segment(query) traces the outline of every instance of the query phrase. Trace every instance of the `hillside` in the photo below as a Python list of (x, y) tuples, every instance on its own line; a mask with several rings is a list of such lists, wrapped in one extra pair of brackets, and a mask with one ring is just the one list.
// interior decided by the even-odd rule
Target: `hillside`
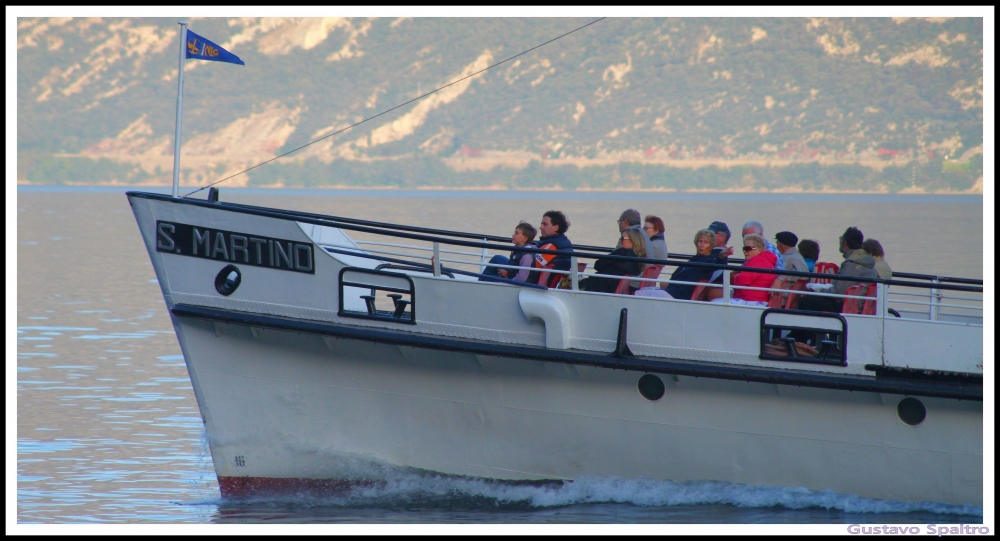
[[(232, 180), (226, 185), (407, 186), (757, 190), (982, 191), (983, 85), (983, 19), (684, 19), (607, 19), (507, 63)], [(291, 150), (585, 24), (590, 19), (216, 19), (191, 19), (191, 29), (243, 58), (247, 66), (190, 60), (185, 65), (183, 183), (202, 185)], [(170, 183), (177, 77), (177, 25), (175, 19), (17, 19), (18, 180), (35, 183)]]

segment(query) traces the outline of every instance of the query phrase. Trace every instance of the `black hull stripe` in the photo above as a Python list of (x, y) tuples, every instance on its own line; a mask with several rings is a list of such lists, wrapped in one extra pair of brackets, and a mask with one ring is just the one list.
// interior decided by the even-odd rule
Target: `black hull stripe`
[(171, 310), (172, 314), (179, 317), (202, 319), (232, 324), (314, 334), (404, 346), (560, 363), (593, 366), (603, 368), (684, 376), (843, 390), (982, 401), (982, 383), (935, 381), (889, 377), (829, 374), (796, 370), (738, 366), (701, 361), (639, 357), (616, 357), (611, 355), (577, 350), (552, 350), (545, 348), (431, 336), (385, 329), (363, 328), (308, 320), (294, 319), (184, 304), (177, 304)]

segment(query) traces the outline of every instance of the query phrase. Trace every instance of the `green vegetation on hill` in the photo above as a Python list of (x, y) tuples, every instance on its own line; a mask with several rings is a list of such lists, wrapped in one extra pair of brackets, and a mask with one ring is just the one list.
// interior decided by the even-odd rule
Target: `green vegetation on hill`
[(779, 190), (793, 185), (808, 190), (864, 191), (871, 190), (895, 192), (918, 186), (931, 191), (967, 191), (982, 174), (982, 160), (978, 160), (978, 167), (942, 169), (942, 160), (902, 167), (888, 166), (881, 171), (860, 165), (844, 164), (822, 166), (815, 162), (776, 167), (747, 166), (686, 168), (629, 162), (614, 165), (585, 167), (567, 166), (545, 167), (538, 160), (521, 169), (497, 167), (488, 171), (455, 171), (433, 157), (365, 163), (338, 160), (328, 164), (314, 158), (292, 163), (270, 164), (247, 173), (249, 186), (319, 187), (328, 186), (417, 188), (422, 187), (531, 189), (536, 188), (589, 189), (619, 188), (624, 189), (717, 190)]
[(105, 158), (95, 159), (76, 157), (61, 157), (35, 153), (19, 153), (17, 162), (19, 178), (35, 184), (138, 184), (149, 181), (151, 176), (136, 165), (118, 162)]

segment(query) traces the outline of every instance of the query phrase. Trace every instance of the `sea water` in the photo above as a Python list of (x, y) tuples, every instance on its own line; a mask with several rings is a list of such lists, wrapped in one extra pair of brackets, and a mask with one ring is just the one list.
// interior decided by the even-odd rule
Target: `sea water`
[[(368, 466), (382, 482), (322, 498), (299, 496), (234, 502), (221, 500), (197, 405), (162, 296), (122, 188), (18, 188), (17, 199), (17, 523), (465, 523), (675, 523), (708, 524), (745, 523), (897, 524), (982, 523), (982, 507), (872, 500), (852, 495), (790, 487), (762, 487), (705, 481), (688, 483), (609, 477), (583, 477), (571, 483), (525, 485), (438, 475), (379, 465)], [(568, 236), (579, 244), (612, 245), (617, 236), (616, 219), (629, 207), (664, 218), (670, 251), (692, 253), (694, 232), (715, 220), (726, 221), (734, 232), (748, 219), (763, 221), (768, 237), (784, 229), (821, 242), (821, 260), (840, 261), (835, 239), (851, 224), (880, 241), (894, 270), (982, 278), (983, 200), (977, 196), (799, 195), (616, 193), (268, 190), (223, 189), (221, 200), (431, 227), (507, 235), (521, 218), (537, 224), (545, 210), (562, 209), (572, 221)]]

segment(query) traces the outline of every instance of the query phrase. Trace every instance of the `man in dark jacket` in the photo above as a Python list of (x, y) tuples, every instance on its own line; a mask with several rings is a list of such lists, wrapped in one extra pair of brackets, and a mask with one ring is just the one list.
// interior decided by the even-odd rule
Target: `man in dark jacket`
[(725, 262), (729, 256), (733, 254), (733, 248), (725, 246), (731, 237), (731, 233), (726, 223), (719, 221), (714, 221), (707, 229), (715, 234), (715, 245), (713, 248), (713, 255)]
[[(715, 234), (715, 246), (712, 251), (712, 256), (716, 259), (718, 264), (727, 264), (729, 256), (733, 255), (733, 248), (725, 245), (731, 237), (731, 233), (726, 223), (719, 221), (714, 221), (707, 229)], [(709, 279), (709, 282), (722, 284), (722, 270), (715, 270)], [(742, 237), (740, 241), (742, 245)]]
[[(541, 236), (537, 243), (537, 248), (548, 250), (573, 251), (572, 243), (565, 234), (570, 225), (562, 211), (550, 210), (544, 214), (539, 229)], [(553, 264), (555, 270), (570, 271), (571, 256), (567, 254), (548, 254), (534, 253), (533, 267), (537, 270), (531, 271), (527, 280), (528, 283), (537, 283), (541, 271), (538, 270)], [(551, 288), (563, 275), (550, 274), (548, 284), (539, 284)]]
[[(840, 238), (841, 245), (840, 249), (846, 258), (841, 265), (838, 274), (840, 276), (855, 276), (865, 278), (879, 278), (875, 269), (875, 260), (862, 249), (864, 238), (863, 233), (855, 227), (849, 227)], [(807, 295), (800, 298), (799, 309), (817, 311), (834, 312), (838, 313), (842, 311), (844, 299), (832, 297), (822, 297)], [(861, 282), (842, 280), (833, 280), (833, 288), (831, 293), (846, 294), (847, 289)]]

